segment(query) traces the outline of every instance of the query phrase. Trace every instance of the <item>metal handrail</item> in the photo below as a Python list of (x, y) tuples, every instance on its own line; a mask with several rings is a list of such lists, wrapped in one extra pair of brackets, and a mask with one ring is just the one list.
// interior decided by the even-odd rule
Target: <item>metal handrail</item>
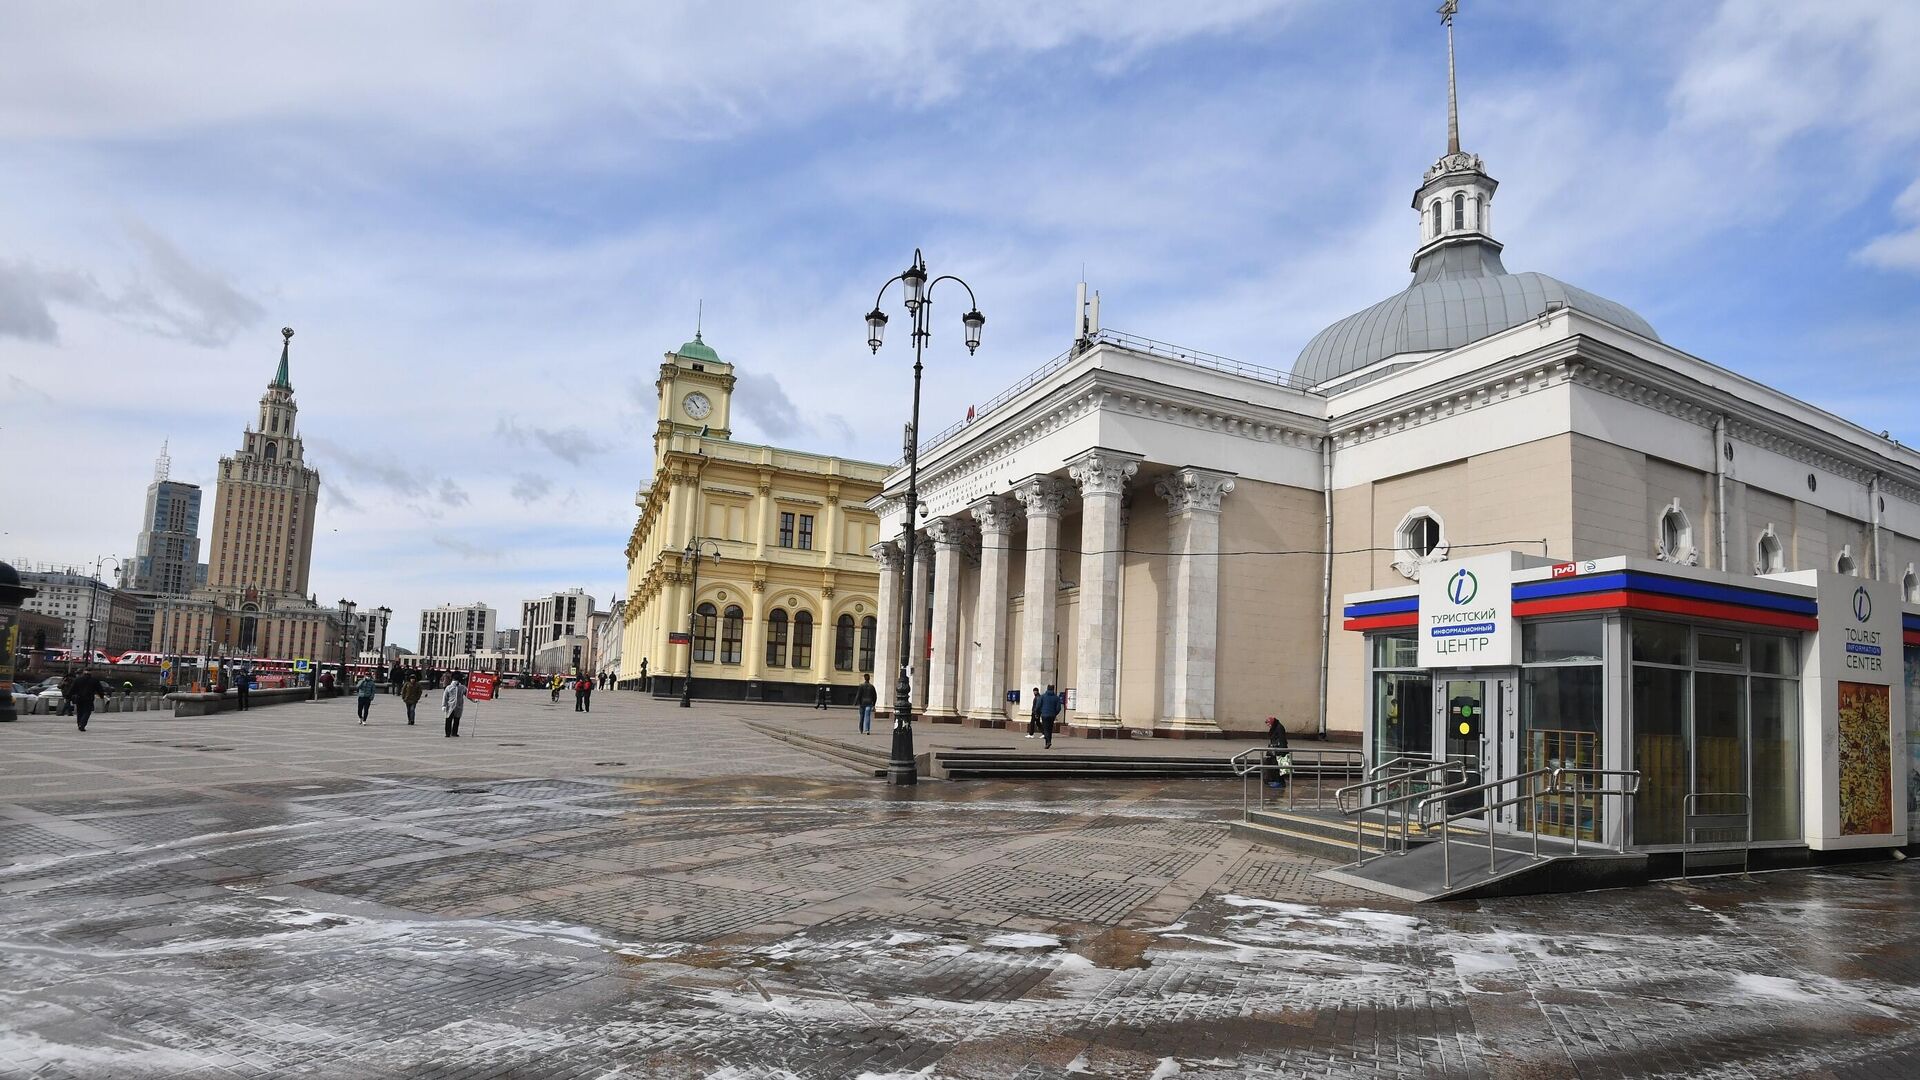
[[(1396, 773), (1382, 778), (1374, 778), (1338, 789), (1335, 794), (1336, 806), (1343, 814), (1356, 817), (1356, 864), (1365, 861), (1364, 832), (1366, 810), (1379, 810), (1383, 812), (1383, 832), (1381, 854), (1389, 854), (1390, 824), (1384, 816), (1389, 807), (1404, 807), (1416, 800), (1427, 798), (1436, 791), (1447, 792), (1465, 782), (1466, 774), (1462, 763), (1452, 760), (1428, 762), (1424, 768)], [(1356, 802), (1352, 809), (1348, 809), (1348, 795), (1355, 792), (1363, 792), (1382, 785), (1391, 793), (1395, 784), (1413, 785), (1417, 783), (1428, 784), (1421, 789), (1362, 803)], [(1403, 811), (1401, 815), (1401, 854), (1406, 852), (1409, 842), (1410, 816)], [(1458, 773), (1460, 778), (1456, 783), (1445, 780), (1448, 773)], [(1436, 785), (1434, 778), (1437, 774), (1440, 779)]]
[[(1240, 752), (1229, 759), (1230, 765), (1243, 782), (1243, 820), (1247, 819), (1250, 809), (1248, 782), (1250, 777), (1260, 777), (1262, 781), (1260, 804), (1264, 809), (1266, 801), (1264, 782), (1268, 767), (1264, 761), (1265, 754), (1274, 753), (1286, 754), (1291, 761), (1286, 770), (1289, 776), (1286, 806), (1295, 809), (1300, 777), (1307, 774), (1315, 778), (1315, 804), (1323, 803), (1324, 778), (1329, 772), (1348, 776), (1364, 763), (1363, 751), (1357, 749), (1316, 747), (1297, 749), (1262, 746)], [(1309, 753), (1312, 758), (1302, 758)]]
[[(1424, 832), (1436, 826), (1428, 820), (1431, 807), (1437, 802), (1443, 809), (1439, 822), (1444, 888), (1452, 888), (1450, 850), (1452, 823), (1470, 818), (1485, 817), (1488, 851), (1488, 875), (1492, 875), (1496, 868), (1497, 849), (1491, 812), (1512, 805), (1533, 802), (1528, 817), (1532, 839), (1532, 858), (1540, 859), (1538, 802), (1544, 798), (1572, 793), (1604, 797), (1610, 795), (1629, 797), (1637, 795), (1641, 776), (1638, 770), (1614, 770), (1568, 767), (1544, 767), (1468, 788), (1442, 793), (1422, 801), (1418, 810)], [(1454, 798), (1497, 789), (1543, 776), (1547, 777), (1547, 785), (1458, 812), (1447, 813), (1444, 809), (1446, 802)], [(1618, 789), (1610, 788), (1568, 786), (1567, 776), (1625, 776), (1630, 782)], [(1573, 835), (1574, 855), (1580, 854), (1577, 827)]]
[[(1683, 880), (1690, 876), (1689, 855), (1697, 847), (1696, 832), (1705, 829), (1718, 830), (1742, 827), (1744, 834), (1740, 849), (1743, 855), (1742, 877), (1750, 874), (1750, 856), (1752, 841), (1752, 796), (1745, 792), (1698, 792), (1687, 794), (1683, 799), (1683, 818), (1686, 842), (1682, 849)], [(1695, 814), (1692, 808), (1699, 799), (1741, 799), (1742, 810), (1736, 814)], [(1721, 842), (1721, 846), (1705, 848), (1701, 850), (1728, 850), (1732, 842)], [(1709, 823), (1695, 825), (1695, 818), (1706, 819)], [(1723, 819), (1727, 823), (1711, 824), (1712, 819)], [(1730, 820), (1738, 818), (1738, 827)]]

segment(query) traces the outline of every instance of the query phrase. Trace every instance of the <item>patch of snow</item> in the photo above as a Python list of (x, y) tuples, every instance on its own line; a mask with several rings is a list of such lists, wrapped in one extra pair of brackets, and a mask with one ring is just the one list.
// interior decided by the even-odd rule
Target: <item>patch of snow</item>
[(1180, 1073), (1182, 1069), (1178, 1061), (1172, 1057), (1163, 1057), (1149, 1078), (1149, 1080), (1164, 1080)]
[(1228, 894), (1219, 898), (1225, 903), (1236, 908), (1257, 908), (1300, 917), (1320, 915), (1322, 911), (1310, 906)]
[(1065, 1072), (1072, 1074), (1085, 1074), (1091, 1072), (1088, 1063), (1086, 1054), (1084, 1050), (1065, 1066)]
[(1018, 949), (1059, 948), (1062, 943), (1058, 936), (1049, 934), (1029, 933), (1010, 933), (993, 936), (982, 942), (984, 946), (995, 948)]

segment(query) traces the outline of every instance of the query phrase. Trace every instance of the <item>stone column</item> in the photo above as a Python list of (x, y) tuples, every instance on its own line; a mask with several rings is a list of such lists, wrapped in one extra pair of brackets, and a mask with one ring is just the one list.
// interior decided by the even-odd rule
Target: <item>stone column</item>
[(1127, 483), (1138, 471), (1138, 457), (1095, 448), (1069, 462), (1069, 474), (1080, 487), (1082, 498), (1080, 593), (1077, 678), (1079, 684), (1074, 724), (1092, 729), (1118, 729), (1119, 611), (1122, 506)]
[(1043, 690), (1057, 678), (1057, 605), (1060, 522), (1070, 488), (1064, 481), (1048, 476), (1037, 476), (1021, 483), (1014, 493), (1024, 508), (1028, 524), (1025, 570), (1021, 683), (1024, 704), (1034, 685)]
[[(766, 605), (765, 580), (755, 579), (751, 583), (742, 643), (743, 676), (751, 683), (758, 684), (764, 680), (764, 642)], [(749, 687), (750, 699), (759, 700), (763, 696), (759, 685)]]
[(1008, 582), (1012, 528), (1017, 519), (1017, 502), (1000, 496), (990, 496), (973, 503), (969, 510), (980, 532), (980, 567), (973, 632), (978, 644), (978, 654), (972, 673), (967, 715), (970, 722), (982, 727), (1003, 727), (1006, 722), (1004, 692), (1007, 687), (1006, 657)]
[(964, 551), (973, 541), (974, 531), (971, 521), (956, 517), (944, 517), (929, 522), (928, 533), (936, 552), (932, 599), (933, 609), (931, 628), (932, 642), (927, 691), (926, 718), (934, 722), (959, 723), (958, 703), (960, 582), (965, 560)]
[(932, 595), (932, 583), (935, 567), (935, 548), (923, 532), (917, 535), (914, 562), (913, 602), (915, 607), (912, 631), (911, 653), (913, 666), (912, 699), (915, 715), (924, 715), (927, 709), (929, 677), (928, 654), (929, 620), (927, 614)]
[(1217, 735), (1220, 731), (1215, 714), (1218, 617), (1220, 500), (1235, 487), (1228, 474), (1188, 467), (1175, 470), (1156, 482), (1154, 491), (1166, 500), (1170, 522), (1170, 561), (1168, 576), (1172, 583), (1172, 597), (1167, 632), (1171, 662), (1164, 728), (1177, 735)]
[(875, 544), (868, 549), (879, 569), (873, 680), (878, 692), (877, 715), (892, 716), (895, 688), (899, 673), (897, 636), (899, 624), (899, 580), (903, 556), (898, 542), (888, 541)]

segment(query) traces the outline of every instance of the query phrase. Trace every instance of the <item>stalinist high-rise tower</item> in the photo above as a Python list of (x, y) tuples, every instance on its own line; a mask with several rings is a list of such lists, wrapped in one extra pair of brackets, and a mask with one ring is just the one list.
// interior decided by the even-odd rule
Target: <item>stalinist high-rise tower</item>
[(289, 351), (293, 329), (284, 329), (280, 364), (259, 402), (256, 420), (245, 429), (238, 452), (220, 459), (214, 508), (210, 524), (207, 586), (184, 598), (160, 598), (155, 600), (152, 650), (172, 654), (221, 653), (290, 660), (304, 659), (334, 663), (359, 651), (352, 639), (352, 611), (319, 606), (308, 593), (320, 475), (305, 463), (290, 372)]
[(258, 605), (307, 594), (320, 477), (317, 471), (305, 465), (302, 442), (296, 431), (297, 408), (290, 379), (288, 353), (293, 330), (283, 329), (283, 350), (277, 371), (260, 400), (257, 424), (246, 429), (239, 452), (220, 460), (216, 499), (212, 521), (208, 589), (239, 594), (236, 599)]

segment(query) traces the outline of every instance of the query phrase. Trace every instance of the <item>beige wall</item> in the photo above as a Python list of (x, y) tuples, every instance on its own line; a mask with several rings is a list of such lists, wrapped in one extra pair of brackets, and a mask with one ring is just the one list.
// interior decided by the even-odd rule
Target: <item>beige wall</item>
[(1150, 481), (1132, 485), (1128, 523), (1122, 532), (1121, 647), (1119, 674), (1119, 711), (1123, 722), (1136, 727), (1151, 727), (1165, 712), (1167, 658), (1167, 606), (1170, 589), (1166, 556), (1151, 553), (1167, 551), (1170, 540), (1164, 501), (1153, 493)]
[(1323, 500), (1320, 492), (1242, 479), (1222, 502), (1220, 549), (1224, 552), (1297, 551), (1303, 554), (1273, 555), (1226, 554), (1220, 559), (1220, 584), (1216, 722), (1227, 731), (1262, 731), (1267, 716), (1279, 716), (1290, 731), (1316, 731), (1322, 636), (1319, 599), (1323, 569)]

